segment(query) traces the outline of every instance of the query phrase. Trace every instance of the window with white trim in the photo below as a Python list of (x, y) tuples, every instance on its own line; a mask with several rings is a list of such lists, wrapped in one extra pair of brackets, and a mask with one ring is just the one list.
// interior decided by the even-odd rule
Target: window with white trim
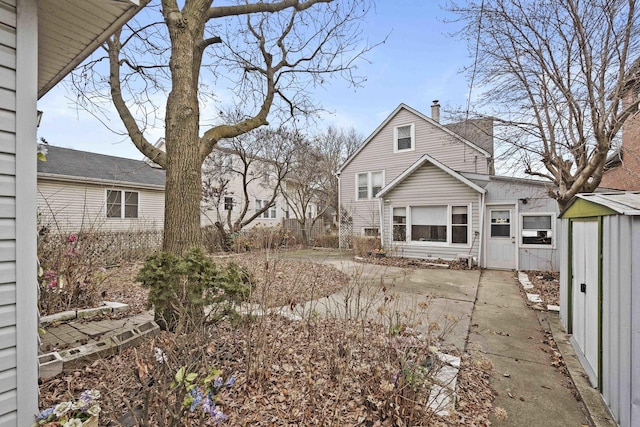
[(384, 175), (383, 171), (377, 171), (375, 172), (365, 172), (356, 174), (356, 199), (358, 200), (373, 199), (377, 193), (381, 191), (384, 185)]
[(137, 191), (111, 190), (107, 189), (106, 192), (106, 212), (107, 218), (138, 218), (138, 212), (139, 194)]
[(401, 242), (406, 241), (407, 211), (405, 207), (393, 207), (392, 210), (392, 240), (395, 242)]
[(363, 236), (368, 237), (378, 237), (379, 235), (379, 228), (375, 227), (367, 227), (363, 228)]
[(394, 129), (394, 152), (398, 152), (413, 151), (415, 148), (415, 139), (414, 124), (408, 124), (406, 125), (396, 126)]
[(411, 241), (430, 242), (447, 242), (447, 206), (423, 206), (419, 207), (411, 207)]
[(460, 245), (469, 246), (470, 240), (471, 222), (470, 205), (438, 205), (434, 206), (423, 206), (391, 207), (391, 214), (392, 242), (416, 242), (435, 243), (439, 245)]
[(553, 244), (553, 234), (554, 214), (523, 214), (521, 224), (521, 245), (550, 246)]
[[(261, 214), (260, 213), (259, 218), (270, 219), (277, 219), (277, 208), (275, 203), (271, 206)], [(255, 199), (255, 208), (256, 212), (260, 210), (269, 204), (268, 200)]]

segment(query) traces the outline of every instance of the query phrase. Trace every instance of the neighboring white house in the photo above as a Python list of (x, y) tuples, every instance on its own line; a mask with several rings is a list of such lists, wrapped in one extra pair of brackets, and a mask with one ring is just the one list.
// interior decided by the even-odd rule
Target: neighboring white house
[(38, 409), (37, 273), (36, 238), (36, 155), (37, 99), (42, 96), (99, 46), (104, 40), (133, 16), (146, 1), (130, 0), (40, 0), (0, 0), (0, 341), (0, 426), (30, 426)]
[[(342, 216), (340, 226), (341, 242), (348, 241), (350, 236), (380, 236), (384, 248), (390, 255), (417, 258), (439, 258), (447, 260), (472, 257), (480, 266), (489, 268), (557, 270), (556, 231), (557, 203), (547, 195), (548, 183), (533, 180), (493, 176), (493, 128), (490, 120), (444, 125), (401, 103), (347, 161), (339, 168), (340, 205), (347, 214)], [(439, 119), (439, 105), (436, 100), (432, 108), (432, 116)]]
[(159, 230), (163, 229), (164, 203), (165, 171), (159, 168), (155, 168), (143, 161), (105, 155), (47, 145), (47, 161), (38, 161), (38, 224), (40, 228), (45, 227), (52, 232), (107, 231), (128, 231)]

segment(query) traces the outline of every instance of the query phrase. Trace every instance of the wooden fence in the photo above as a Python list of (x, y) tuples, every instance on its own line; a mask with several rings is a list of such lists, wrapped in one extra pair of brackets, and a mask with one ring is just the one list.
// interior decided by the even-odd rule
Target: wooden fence
[[(283, 218), (282, 225), (283, 230), (292, 234), (298, 242), (302, 243), (304, 242), (303, 235), (303, 229), (300, 223), (294, 218), (284, 219)], [(325, 228), (323, 219), (319, 218), (312, 227), (310, 223), (305, 224), (306, 234), (309, 242), (316, 240), (325, 235)]]

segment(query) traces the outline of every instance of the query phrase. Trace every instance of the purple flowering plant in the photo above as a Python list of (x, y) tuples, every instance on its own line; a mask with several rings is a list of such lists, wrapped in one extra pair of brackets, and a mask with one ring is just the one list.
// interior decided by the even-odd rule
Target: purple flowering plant
[(208, 417), (217, 424), (221, 424), (228, 420), (228, 416), (216, 405), (216, 395), (223, 389), (232, 387), (235, 381), (235, 377), (229, 377), (226, 381), (222, 376), (222, 371), (218, 369), (212, 368), (207, 376), (198, 381), (198, 374), (193, 372), (187, 373), (185, 367), (181, 367), (176, 373), (173, 381), (171, 385), (171, 390), (177, 390), (183, 387), (186, 392), (182, 405), (184, 410), (193, 413), (200, 411), (203, 418)]

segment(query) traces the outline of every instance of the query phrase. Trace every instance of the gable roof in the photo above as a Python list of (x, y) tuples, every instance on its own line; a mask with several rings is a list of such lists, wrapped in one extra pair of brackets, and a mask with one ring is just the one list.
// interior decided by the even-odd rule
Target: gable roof
[(398, 185), (419, 168), (427, 162), (435, 166), (466, 185), (484, 195), (487, 191), (470, 180), (439, 162), (427, 154), (424, 154), (415, 162), (382, 189), (375, 197), (379, 198), (385, 195)]
[(63, 181), (105, 184), (114, 184), (156, 189), (164, 189), (165, 183), (165, 170), (152, 167), (143, 161), (100, 154), (47, 145), (47, 161), (37, 161), (38, 177)]
[(640, 192), (632, 192), (618, 192), (596, 193), (586, 193), (576, 194), (575, 196), (562, 213), (561, 211), (560, 217), (565, 217), (572, 206), (580, 200), (588, 201), (609, 209), (619, 214), (633, 216), (640, 215)]
[(447, 134), (455, 138), (484, 155), (487, 158), (492, 158), (491, 154), (482, 148), (462, 137), (438, 122), (435, 121), (429, 117), (405, 104), (401, 103), (372, 133), (342, 165), (337, 172), (340, 173), (365, 147), (392, 119), (395, 116), (403, 109), (405, 109), (438, 128)]

